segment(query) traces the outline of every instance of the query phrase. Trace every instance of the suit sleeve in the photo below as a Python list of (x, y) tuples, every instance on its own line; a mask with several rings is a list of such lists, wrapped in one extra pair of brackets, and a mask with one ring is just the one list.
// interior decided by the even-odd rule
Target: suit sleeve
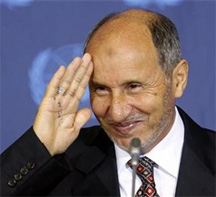
[(27, 132), (6, 150), (1, 156), (1, 196), (30, 196), (34, 195), (43, 196), (48, 195), (49, 193), (58, 183), (69, 171), (69, 164), (65, 158), (64, 154), (51, 157), (48, 151), (45, 147), (37, 137), (32, 128), (30, 128)]

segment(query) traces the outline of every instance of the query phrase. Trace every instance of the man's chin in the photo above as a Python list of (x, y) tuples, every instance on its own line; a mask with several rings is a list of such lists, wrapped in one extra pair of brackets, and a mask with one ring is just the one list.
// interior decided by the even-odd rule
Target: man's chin
[[(129, 152), (131, 141), (134, 137), (130, 138), (119, 139), (109, 135), (110, 139), (123, 150), (126, 150), (124, 151)], [(158, 138), (153, 138), (155, 139), (150, 139), (146, 140), (140, 139), (141, 141), (141, 150), (142, 154), (149, 152), (150, 149), (157, 139)]]
[(141, 148), (143, 151), (149, 147), (151, 143), (152, 142), (150, 139), (151, 142), (148, 142), (148, 139), (147, 141), (140, 138), (142, 136), (139, 137), (139, 134), (137, 134), (138, 136), (134, 135), (136, 136), (117, 136), (112, 133), (112, 134), (109, 132), (104, 128), (103, 128), (105, 132), (106, 132), (108, 136), (111, 140), (112, 141), (121, 148), (121, 149), (126, 151), (129, 152), (130, 144), (132, 139), (136, 137), (141, 139)]

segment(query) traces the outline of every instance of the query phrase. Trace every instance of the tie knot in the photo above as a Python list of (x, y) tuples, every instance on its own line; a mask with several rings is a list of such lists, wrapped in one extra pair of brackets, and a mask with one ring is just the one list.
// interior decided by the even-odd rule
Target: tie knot
[[(143, 156), (145, 157), (139, 158), (139, 162), (136, 168), (136, 172), (138, 176), (145, 176), (145, 177), (151, 174), (152, 176), (153, 174), (153, 169), (156, 164), (155, 162), (148, 158), (149, 157)], [(130, 159), (127, 163), (127, 165), (129, 165), (132, 169), (131, 161)]]
[[(147, 167), (145, 168), (153, 169), (153, 167), (157, 164), (149, 158), (145, 156), (140, 158), (139, 159), (139, 163), (138, 167), (141, 163), (141, 165)], [(131, 160), (131, 159), (127, 162), (127, 166), (128, 164), (131, 168), (132, 167)]]
[(148, 168), (153, 169), (153, 167), (157, 164), (149, 158), (145, 156), (141, 158), (140, 157), (139, 162), (140, 164), (146, 166)]

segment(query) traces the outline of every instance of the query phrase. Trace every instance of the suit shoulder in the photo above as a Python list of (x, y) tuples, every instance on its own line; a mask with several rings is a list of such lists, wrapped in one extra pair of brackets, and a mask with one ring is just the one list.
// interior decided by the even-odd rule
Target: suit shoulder
[(199, 160), (200, 161), (213, 172), (213, 175), (215, 172), (215, 166), (216, 142), (216, 132), (212, 130), (204, 128), (200, 126), (187, 115), (182, 109), (178, 108), (179, 111), (183, 121), (185, 129), (185, 143), (193, 152)]

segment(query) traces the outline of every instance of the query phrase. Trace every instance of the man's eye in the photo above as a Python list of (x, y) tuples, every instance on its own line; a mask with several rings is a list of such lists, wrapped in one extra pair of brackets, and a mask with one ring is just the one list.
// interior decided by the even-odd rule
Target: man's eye
[(108, 91), (106, 87), (102, 86), (96, 86), (95, 89), (96, 94), (100, 95), (104, 95), (108, 93)]
[(97, 91), (105, 91), (105, 87), (101, 86), (96, 86), (95, 89)]
[(136, 89), (137, 89), (141, 87), (141, 85), (137, 83), (131, 83), (133, 84), (129, 84), (129, 89), (133, 89), (131, 90)]

